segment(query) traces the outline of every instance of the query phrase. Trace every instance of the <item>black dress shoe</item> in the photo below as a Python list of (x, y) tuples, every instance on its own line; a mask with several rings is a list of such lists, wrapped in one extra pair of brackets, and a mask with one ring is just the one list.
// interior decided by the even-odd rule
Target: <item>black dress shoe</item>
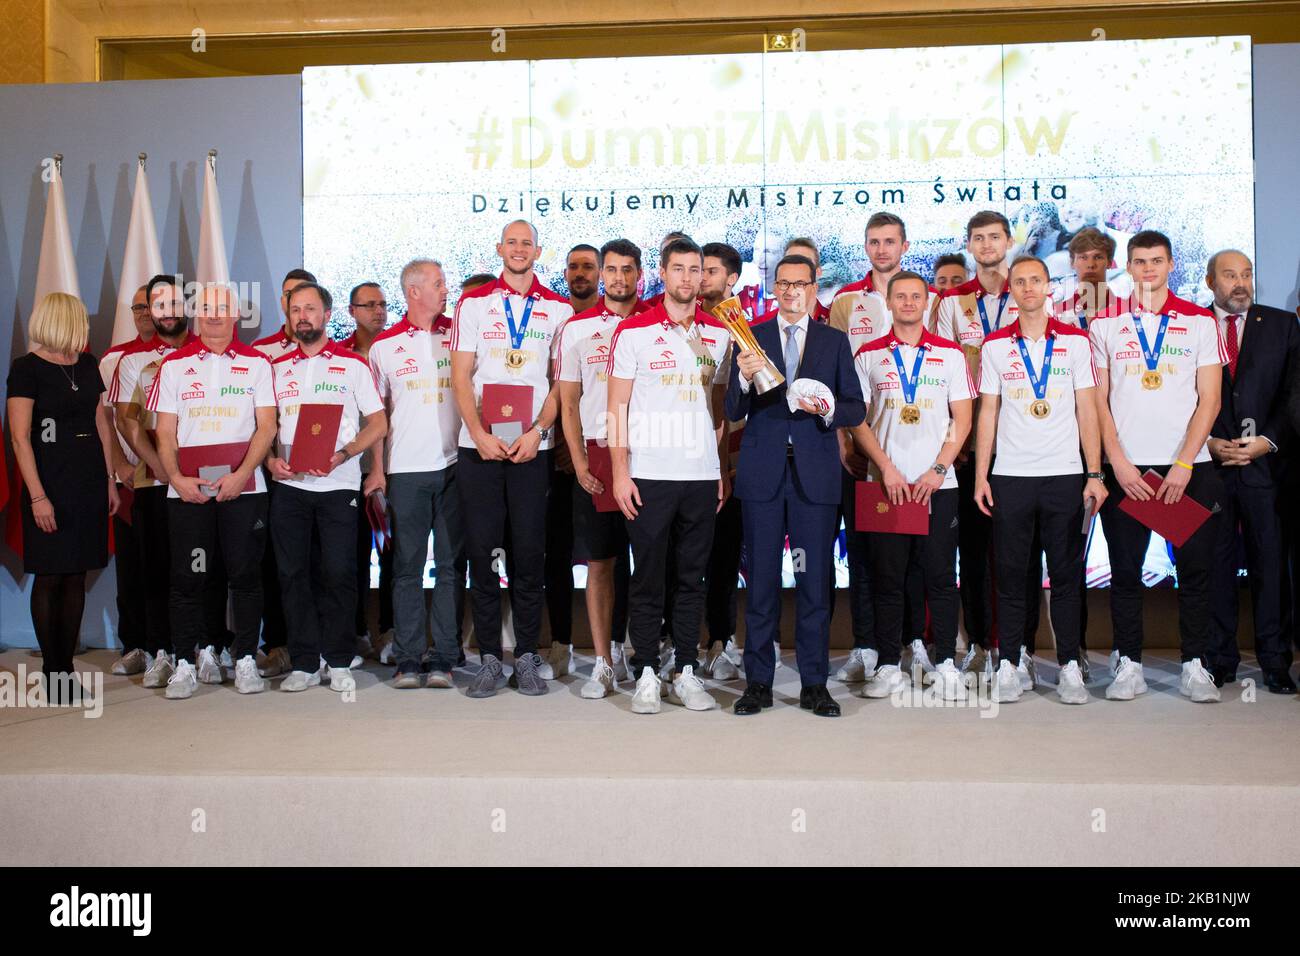
[(811, 709), (816, 716), (831, 717), (837, 717), (841, 715), (841, 708), (832, 698), (825, 685), (815, 685), (801, 688), (800, 699), (800, 708), (805, 709)]
[(759, 713), (762, 708), (769, 708), (773, 706), (772, 689), (771, 685), (759, 683), (749, 683), (743, 694), (733, 706), (733, 712), (738, 715), (749, 715)]
[(1297, 686), (1288, 671), (1276, 670), (1264, 672), (1264, 678), (1265, 686), (1269, 692), (1277, 694), (1296, 694)]
[(1234, 683), (1237, 679), (1235, 666), (1229, 667), (1221, 665), (1214, 665), (1209, 669), (1214, 683), (1217, 688), (1221, 688), (1227, 683)]

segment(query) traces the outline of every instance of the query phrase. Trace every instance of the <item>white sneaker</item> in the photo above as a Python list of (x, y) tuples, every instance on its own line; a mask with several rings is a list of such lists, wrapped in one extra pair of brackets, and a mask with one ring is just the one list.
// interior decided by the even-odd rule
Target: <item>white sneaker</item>
[(661, 708), (661, 680), (652, 668), (644, 667), (635, 687), (631, 707), (632, 713), (643, 714), (650, 714), (659, 713)]
[(949, 658), (941, 662), (936, 668), (934, 679), (940, 686), (943, 700), (951, 701), (966, 700), (968, 696), (966, 680), (966, 675), (958, 670), (953, 659)]
[(141, 685), (146, 688), (166, 687), (175, 670), (174, 664), (167, 652), (160, 650), (150, 663), (144, 674)]
[(327, 680), (329, 668), (323, 656), (318, 655), (318, 666), (317, 673), (322, 681)]
[(633, 679), (630, 666), (630, 659), (621, 641), (612, 641), (611, 646), (611, 658), (610, 662), (614, 672), (615, 682), (621, 682)]
[(1116, 649), (1111, 652), (1108, 659), (1108, 665), (1109, 671), (1112, 677), (1116, 676), (1118, 672), (1120, 664), (1120, 652)]
[(1023, 693), (1023, 687), (1017, 667), (1013, 666), (1009, 660), (1003, 659), (999, 665), (993, 687), (993, 700), (1003, 704), (1018, 701)]
[(671, 683), (673, 674), (675, 667), (675, 649), (670, 643), (666, 652), (661, 651), (660, 667), (658, 676), (662, 682)]
[(988, 656), (987, 652), (980, 644), (970, 644), (959, 668), (963, 674), (968, 673), (979, 674), (984, 671)]
[(364, 656), (358, 653), (355, 653), (351, 660), (348, 669), (358, 669), (364, 666)]
[(217, 657), (214, 646), (210, 645), (199, 650), (197, 666), (197, 681), (207, 684), (220, 684), (225, 682), (226, 674)]
[(1019, 662), (1016, 668), (1020, 681), (1022, 690), (1026, 692), (1032, 691), (1036, 684), (1036, 666), (1032, 656), (1023, 645), (1020, 650)]
[(219, 656), (219, 661), (223, 668), (227, 670), (234, 668), (234, 664), (231, 658), (228, 648), (223, 648)]
[(904, 690), (908, 687), (910, 680), (904, 671), (897, 665), (886, 665), (877, 669), (873, 677), (867, 680), (861, 692), (863, 697), (875, 699), (882, 699)]
[(267, 681), (259, 676), (255, 660), (251, 654), (247, 654), (236, 662), (235, 688), (238, 693), (245, 694), (260, 693), (266, 689)]
[[(900, 668), (909, 672), (914, 680), (918, 667), (922, 674), (931, 673), (936, 669), (930, 660), (924, 644), (923, 640), (918, 638), (905, 648), (900, 663)], [(903, 666), (902, 660), (907, 660), (907, 667)]]
[(294, 670), (280, 681), (279, 690), (287, 692), (299, 692), (321, 684), (321, 679), (318, 671), (309, 672)]
[(573, 649), (571, 644), (564, 644), (554, 640), (551, 645), (546, 659), (537, 670), (538, 676), (545, 680), (555, 680), (570, 673), (573, 663)]
[(1082, 678), (1086, 684), (1091, 678), (1090, 669), (1090, 663), (1088, 654), (1084, 651), (1079, 651), (1078, 663)]
[(379, 655), (379, 662), (384, 665), (391, 665), (395, 664), (395, 657), (396, 651), (391, 632), (385, 632), (387, 639), (380, 650)]
[(848, 660), (834, 673), (834, 679), (844, 683), (857, 683), (864, 682), (874, 676), (878, 659), (878, 652), (870, 648), (855, 648), (851, 650)]
[(1131, 700), (1136, 696), (1147, 692), (1147, 687), (1143, 675), (1142, 664), (1130, 660), (1127, 656), (1123, 656), (1118, 659), (1117, 671), (1113, 680), (1106, 690), (1106, 698), (1112, 700)]
[(112, 675), (125, 676), (132, 675), (143, 672), (147, 666), (150, 658), (141, 648), (135, 648), (119, 657), (112, 666), (111, 671)]
[(700, 679), (695, 675), (693, 666), (687, 664), (672, 683), (669, 693), (670, 702), (684, 706), (689, 710), (700, 711), (716, 709), (718, 704), (708, 693)]
[(1194, 660), (1183, 663), (1180, 678), (1180, 694), (1188, 697), (1194, 702), (1215, 702), (1221, 699), (1220, 689), (1214, 684), (1212, 676), (1207, 672), (1199, 660)]
[(614, 669), (608, 664), (603, 656), (597, 656), (591, 677), (581, 688), (580, 696), (585, 699), (601, 699), (614, 691), (615, 677)]
[(734, 647), (734, 643), (730, 639), (722, 648), (710, 648), (708, 661), (705, 666), (705, 672), (712, 678), (719, 681), (729, 681), (738, 679), (741, 673), (740, 669), (728, 653), (728, 648)]
[(1088, 702), (1089, 696), (1081, 669), (1076, 661), (1069, 661), (1061, 670), (1058, 677), (1057, 692), (1061, 702), (1067, 704), (1084, 704)]
[(350, 668), (338, 667), (330, 667), (328, 671), (329, 677), (329, 688), (333, 691), (342, 693), (347, 692), (354, 692), (356, 688), (356, 682)]
[(198, 678), (194, 667), (191, 663), (182, 660), (176, 666), (174, 672), (167, 683), (165, 694), (166, 699), (186, 699), (191, 697), (198, 684)]

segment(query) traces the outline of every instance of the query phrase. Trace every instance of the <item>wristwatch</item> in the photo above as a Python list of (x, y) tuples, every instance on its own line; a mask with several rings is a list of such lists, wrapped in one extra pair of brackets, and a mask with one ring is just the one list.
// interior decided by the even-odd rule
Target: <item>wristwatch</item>
[(932, 470), (941, 477), (945, 477), (949, 467), (937, 462), (932, 466)]
[(1087, 472), (1086, 475), (1086, 479), (1094, 479), (1100, 481), (1104, 481), (1104, 473), (1100, 472)]
[(545, 428), (538, 424), (534, 427), (536, 427), (542, 442), (549, 440), (551, 433), (551, 428)]

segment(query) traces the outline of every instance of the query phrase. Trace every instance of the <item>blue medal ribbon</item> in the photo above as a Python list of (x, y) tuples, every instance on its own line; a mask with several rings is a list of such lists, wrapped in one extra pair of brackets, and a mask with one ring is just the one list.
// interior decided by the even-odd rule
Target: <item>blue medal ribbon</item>
[(892, 350), (892, 354), (900, 379), (900, 385), (905, 403), (910, 405), (915, 404), (916, 389), (925, 354), (925, 346), (919, 344), (911, 375), (910, 381), (905, 371), (899, 345), (895, 344)]
[(984, 302), (985, 295), (978, 296), (976, 302), (984, 332), (985, 337), (988, 337), (993, 331), (997, 331), (1000, 326), (1000, 322), (1005, 305), (1009, 297), (1009, 292), (1004, 292), (999, 295), (999, 304), (998, 309), (993, 326), (991, 329), (988, 321), (986, 308)]
[(502, 299), (508, 326), (512, 349), (520, 349), (528, 325), (535, 300), (531, 297), (527, 297), (521, 321), (517, 328), (515, 323), (512, 308), (508, 294), (503, 294)]
[(1168, 313), (1162, 313), (1160, 317), (1161, 321), (1155, 341), (1154, 347), (1150, 347), (1146, 338), (1140, 314), (1135, 313), (1135, 327), (1143, 352), (1144, 360), (1149, 371), (1154, 371), (1157, 367), (1162, 346), (1166, 333), (1170, 317)]
[(1053, 346), (1055, 335), (1047, 334), (1044, 359), (1040, 374), (1036, 377), (1023, 335), (1017, 335), (1017, 342), (1030, 384), (1036, 399), (1041, 400), (1045, 399), (1047, 385), (1051, 367)]

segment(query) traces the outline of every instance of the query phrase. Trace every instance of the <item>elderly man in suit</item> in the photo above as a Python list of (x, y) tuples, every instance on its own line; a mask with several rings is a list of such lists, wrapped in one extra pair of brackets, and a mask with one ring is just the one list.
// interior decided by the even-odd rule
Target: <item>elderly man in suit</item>
[(1240, 657), (1237, 641), (1238, 611), (1238, 530), (1243, 542), (1253, 610), (1256, 654), (1269, 692), (1294, 695), (1297, 686), (1289, 674), (1292, 661), (1292, 611), (1282, 514), (1292, 451), (1298, 439), (1289, 406), (1300, 370), (1300, 323), (1288, 312), (1255, 303), (1251, 260), (1244, 254), (1229, 248), (1209, 258), (1206, 283), (1214, 295), (1213, 309), (1229, 360), (1223, 370), (1222, 405), (1207, 445), (1223, 479), (1225, 512), (1220, 525), (1211, 589), (1213, 625), (1210, 658), (1212, 675), (1219, 686), (1235, 680)]
[(742, 523), (749, 561), (744, 662), (748, 686), (734, 707), (735, 714), (755, 714), (772, 705), (773, 649), (780, 627), (782, 555), (787, 534), (791, 545), (796, 585), (796, 655), (802, 686), (799, 705), (819, 716), (839, 716), (840, 709), (825, 687), (829, 666), (829, 590), (840, 487), (837, 428), (858, 425), (866, 411), (846, 334), (809, 318), (815, 302), (816, 265), (803, 255), (787, 255), (777, 263), (774, 288), (778, 298), (778, 316), (752, 326), (757, 343), (785, 376), (784, 383), (760, 395), (752, 382), (764, 364), (764, 357), (755, 351), (738, 351), (735, 358), (738, 374), (731, 376), (726, 397), (726, 415), (732, 421), (748, 418), (741, 442), (734, 492), (742, 505)]

